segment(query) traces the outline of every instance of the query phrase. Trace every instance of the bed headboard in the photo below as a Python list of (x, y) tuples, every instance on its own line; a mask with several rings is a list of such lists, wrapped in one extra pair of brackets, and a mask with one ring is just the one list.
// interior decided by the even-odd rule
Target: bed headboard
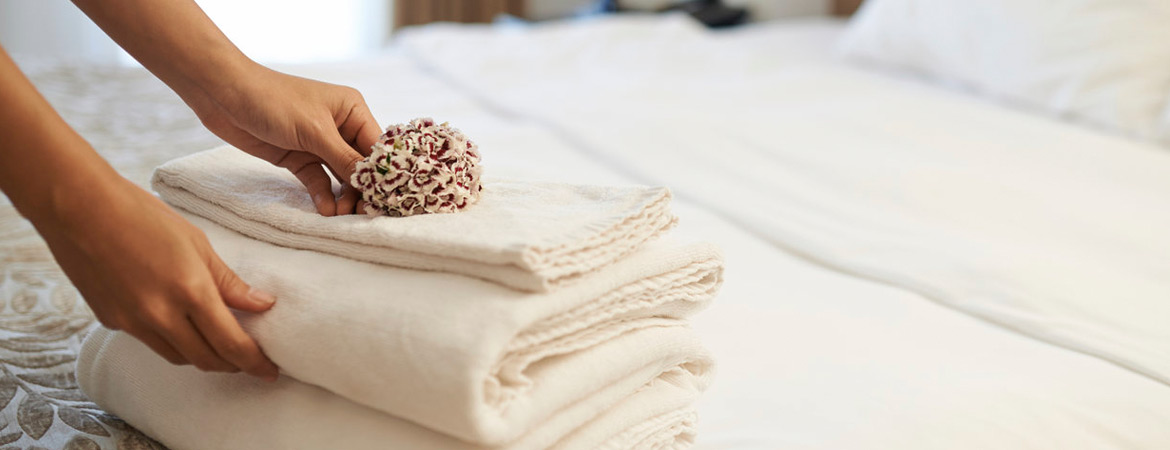
[(861, 4), (863, 0), (832, 0), (832, 9), (831, 13), (836, 16), (847, 17), (852, 15), (858, 8)]

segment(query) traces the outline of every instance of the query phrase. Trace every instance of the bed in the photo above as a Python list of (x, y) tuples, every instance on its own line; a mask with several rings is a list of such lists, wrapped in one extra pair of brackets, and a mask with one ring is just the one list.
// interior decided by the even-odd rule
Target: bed
[[(726, 285), (713, 307), (697, 317), (695, 326), (720, 363), (715, 383), (701, 401), (699, 449), (1160, 448), (1170, 441), (1165, 332), (1168, 261), (1170, 153), (1159, 145), (1013, 108), (904, 75), (845, 64), (834, 53), (845, 22), (823, 19), (767, 23), (713, 35), (680, 16), (640, 16), (534, 26), (430, 26), (408, 32), (378, 58), (342, 64), (284, 67), (288, 72), (358, 87), (380, 121), (403, 121), (423, 114), (450, 121), (477, 139), (493, 174), (573, 182), (665, 184), (677, 193), (681, 234), (717, 242), (727, 254)], [(131, 449), (162, 447), (81, 396), (71, 371), (82, 335), (97, 325), (30, 225), (6, 203), (0, 210), (0, 293), (5, 302), (1, 317), (0, 444), (16, 448)], [(217, 141), (167, 88), (141, 70), (25, 63), (31, 78), (68, 120), (127, 177), (144, 186), (153, 167), (170, 158), (215, 146)]]

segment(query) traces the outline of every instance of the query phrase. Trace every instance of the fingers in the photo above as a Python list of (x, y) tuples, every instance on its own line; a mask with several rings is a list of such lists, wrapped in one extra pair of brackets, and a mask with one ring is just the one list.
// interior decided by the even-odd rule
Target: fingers
[(191, 363), (184, 357), (162, 337), (153, 331), (142, 330), (131, 333), (131, 335), (140, 340), (155, 352), (172, 364), (177, 365), (186, 365)]
[(357, 189), (347, 183), (342, 188), (341, 196), (337, 202), (337, 212), (339, 215), (346, 214), (354, 214), (358, 203), (361, 199), (361, 194)]
[(382, 132), (380, 127), (360, 95), (354, 91), (358, 98), (350, 109), (349, 113), (338, 125), (338, 130), (342, 137), (357, 151), (364, 156), (368, 156), (371, 152), (371, 147), (376, 143)]
[(264, 354), (252, 338), (245, 333), (220, 296), (218, 284), (208, 277), (206, 283), (201, 283), (199, 288), (191, 290), (198, 295), (188, 299), (179, 321), (164, 328), (170, 344), (198, 368), (205, 371), (243, 372), (268, 380), (273, 380), (278, 376), (279, 370)]
[(339, 94), (334, 97), (337, 101), (332, 108), (333, 123), (326, 129), (322, 127), (312, 127), (313, 134), (317, 136), (315, 148), (306, 148), (305, 150), (320, 156), (340, 177), (343, 184), (348, 184), (354, 170), (355, 163), (371, 153), (370, 147), (375, 143), (380, 134), (380, 130), (360, 93), (351, 88), (343, 87)]
[(281, 162), (293, 152), (259, 140), (253, 137), (253, 142), (250, 142), (251, 145), (243, 146), (237, 145), (242, 151), (264, 160), (274, 165), (284, 167)]
[(324, 216), (332, 216), (337, 214), (336, 200), (333, 193), (331, 178), (324, 172), (323, 161), (314, 155), (306, 152), (285, 150), (267, 143), (260, 143), (247, 148), (246, 152), (279, 167), (285, 168), (295, 175), (308, 191), (318, 213)]
[(356, 163), (365, 157), (356, 151), (347, 143), (342, 138), (337, 132), (333, 132), (330, 136), (325, 137), (324, 141), (318, 149), (305, 149), (318, 155), (339, 177), (339, 181), (343, 184), (348, 185), (355, 170)]
[(336, 215), (337, 211), (336, 205), (336, 201), (333, 194), (331, 180), (324, 170), (320, 165), (310, 164), (302, 167), (293, 173), (308, 190), (311, 198), (318, 213), (327, 217)]
[[(233, 373), (241, 371), (268, 380), (275, 380), (280, 372), (277, 366), (268, 359), (252, 338), (245, 333), (227, 307), (216, 297), (188, 300), (193, 306), (187, 311), (162, 304), (141, 312), (141, 319), (122, 326), (125, 331), (138, 339), (169, 362), (178, 365), (191, 364), (200, 370)], [(210, 289), (208, 294), (214, 294), (214, 289)]]
[(191, 317), (192, 321), (215, 350), (218, 356), (234, 366), (251, 375), (272, 381), (278, 377), (279, 371), (278, 367), (268, 359), (253, 339), (245, 333), (236, 319), (225, 306), (221, 305), (212, 305), (193, 312)]
[[(274, 381), (278, 374), (278, 367), (268, 359), (252, 338), (245, 333), (229, 310), (211, 302), (206, 308), (193, 312), (192, 319), (221, 357), (249, 374)], [(251, 288), (236, 275), (214, 252), (209, 257), (209, 268), (218, 288), (224, 305), (238, 309), (253, 312), (262, 312), (271, 308), (275, 302), (275, 296), (258, 289)]]
[[(350, 213), (357, 204), (343, 192), (341, 200), (333, 196), (331, 179), (321, 165), (326, 166), (343, 186), (349, 185), (357, 162), (371, 153), (371, 148), (378, 140), (381, 130), (360, 93), (351, 88), (329, 85), (322, 93), (317, 106), (323, 106), (325, 110), (313, 108), (295, 108), (301, 111), (312, 111), (281, 122), (292, 126), (263, 130), (259, 133), (247, 124), (216, 127), (221, 137), (247, 152), (273, 164), (290, 170), (307, 189), (318, 213), (327, 216)], [(319, 89), (322, 83), (308, 82)]]
[[(118, 312), (102, 311), (103, 324), (112, 329), (121, 330), (140, 340), (155, 352), (171, 363), (177, 365), (192, 364), (203, 371), (238, 372), (237, 368), (225, 361), (217, 355), (194, 329), (183, 310), (174, 306), (174, 302), (159, 301), (145, 304), (130, 312)], [(179, 294), (179, 298), (192, 298), (187, 295)]]
[(251, 311), (263, 311), (271, 308), (275, 299), (270, 295), (251, 288), (236, 276), (213, 252), (209, 260), (210, 276), (199, 278), (177, 290), (173, 301), (151, 303), (139, 309), (134, 315), (135, 320), (117, 320), (127, 332), (139, 339), (164, 358), (174, 364), (192, 364), (202, 371), (235, 372), (241, 371), (268, 380), (275, 380), (279, 373), (277, 366), (268, 359), (253, 339), (245, 333), (226, 305), (233, 304)]
[(159, 335), (166, 339), (167, 343), (198, 369), (204, 371), (227, 372), (232, 373), (239, 372), (239, 368), (220, 357), (217, 353), (197, 330), (191, 320), (187, 316), (177, 315), (172, 318), (172, 321), (160, 329)]
[(302, 184), (306, 187), (318, 213), (324, 216), (333, 216), (337, 213), (336, 203), (332, 188), (332, 180), (321, 165), (319, 160), (311, 154), (300, 152), (289, 152), (288, 156), (282, 159), (279, 165), (291, 171)]
[(264, 312), (271, 308), (276, 300), (275, 296), (262, 290), (250, 287), (231, 270), (214, 252), (208, 255), (209, 261), (209, 267), (212, 277), (215, 281), (224, 304), (232, 308), (254, 313)]

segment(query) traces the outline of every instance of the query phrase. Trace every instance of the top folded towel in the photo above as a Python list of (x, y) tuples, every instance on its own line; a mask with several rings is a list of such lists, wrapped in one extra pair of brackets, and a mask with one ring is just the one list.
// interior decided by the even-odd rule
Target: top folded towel
[(549, 291), (618, 260), (675, 225), (678, 219), (670, 212), (671, 194), (667, 188), (591, 186), (505, 180), (486, 181), (481, 202), (459, 213), (422, 215), (408, 217), (320, 216), (300, 183), (288, 172), (227, 145), (168, 162), (155, 171), (151, 185), (166, 202), (254, 238), (287, 247), (324, 252), (363, 261), (415, 269), (450, 272), (475, 277), (525, 291)]

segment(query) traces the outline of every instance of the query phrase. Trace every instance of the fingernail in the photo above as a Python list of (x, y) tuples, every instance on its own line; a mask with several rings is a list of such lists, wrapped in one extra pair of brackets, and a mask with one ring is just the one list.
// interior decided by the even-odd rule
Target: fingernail
[(256, 288), (250, 288), (248, 295), (249, 299), (254, 302), (261, 305), (266, 306), (273, 305), (277, 298), (272, 294)]

